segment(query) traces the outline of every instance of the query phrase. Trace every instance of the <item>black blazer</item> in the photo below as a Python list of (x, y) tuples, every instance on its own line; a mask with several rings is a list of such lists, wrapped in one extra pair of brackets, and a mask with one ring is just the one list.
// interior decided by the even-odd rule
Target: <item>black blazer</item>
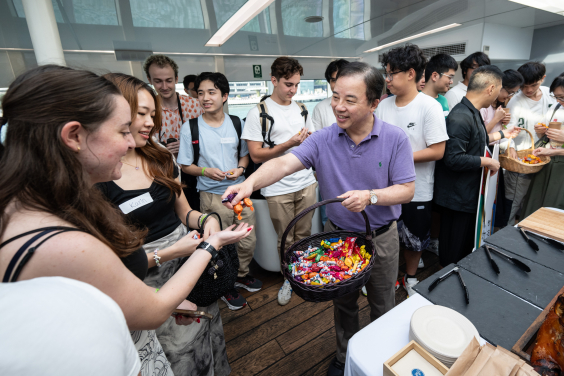
[(484, 155), (488, 137), (487, 132), (480, 113), (467, 98), (463, 97), (462, 101), (453, 108), (446, 120), (446, 127), (449, 138), (446, 142), (444, 158), (436, 162), (434, 189), (434, 199), (437, 204), (453, 210), (470, 213), (475, 213), (477, 209), (482, 169), (480, 157)]

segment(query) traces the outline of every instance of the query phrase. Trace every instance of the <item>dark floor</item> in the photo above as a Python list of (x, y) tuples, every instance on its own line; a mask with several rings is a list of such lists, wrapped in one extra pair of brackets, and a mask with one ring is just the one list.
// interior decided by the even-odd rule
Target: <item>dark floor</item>
[[(335, 352), (335, 337), (332, 302), (316, 303), (306, 302), (294, 294), (289, 304), (281, 307), (277, 301), (277, 295), (283, 281), (282, 274), (265, 271), (253, 261), (251, 265), (251, 274), (263, 282), (263, 290), (251, 294), (245, 290), (240, 291), (248, 300), (248, 305), (239, 311), (230, 311), (221, 300), (220, 305), (228, 356), (232, 369), (231, 375), (325, 375)], [(418, 270), (417, 278), (421, 281), (440, 269), (437, 255), (424, 250), (423, 257), (425, 268)], [(360, 318), (361, 328), (369, 324), (369, 311), (367, 299), (359, 293)], [(396, 291), (396, 305), (407, 299), (406, 291), (401, 288)], [(404, 276), (405, 262), (401, 256), (398, 280)]]

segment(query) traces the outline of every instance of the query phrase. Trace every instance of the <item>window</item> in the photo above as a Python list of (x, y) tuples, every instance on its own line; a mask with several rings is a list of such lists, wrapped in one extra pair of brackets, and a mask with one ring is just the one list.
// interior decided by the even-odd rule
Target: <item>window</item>
[[(118, 25), (116, 6), (115, 0), (72, 0), (72, 9), (70, 12), (66, 6), (66, 1), (64, 4), (66, 12), (72, 22), (80, 24), (111, 25)], [(74, 22), (71, 16), (71, 14), (74, 15)]]
[[(270, 81), (250, 81), (246, 82), (236, 82), (235, 84), (238, 89), (230, 91), (228, 102), (229, 114), (238, 116), (242, 119), (247, 117), (248, 112), (258, 104), (263, 96), (271, 94), (271, 85)], [(324, 78), (317, 80), (301, 80), (298, 90), (293, 100), (303, 103), (311, 114), (318, 103), (323, 100), (329, 97), (331, 93), (329, 85)]]
[[(218, 29), (242, 7), (248, 0), (213, 0), (213, 3)], [(267, 8), (251, 20), (240, 30), (244, 31), (271, 34), (270, 15), (269, 8)]]
[(364, 0), (333, 0), (333, 14), (335, 37), (338, 38), (345, 38), (360, 39), (364, 40), (364, 26), (362, 23), (364, 20)]
[[(22, 0), (13, 0), (13, 4), (16, 11), (18, 17), (23, 18), (25, 18), (25, 14), (23, 6)], [(52, 0), (56, 21), (58, 23), (64, 23), (64, 20), (59, 8), (56, 0)]]
[(323, 37), (323, 27), (322, 22), (314, 23), (308, 23), (303, 20), (309, 16), (322, 16), (322, 0), (282, 0), (281, 6), (282, 10), (282, 17), (284, 34), (289, 36), (312, 37)]
[[(64, 8), (63, 10), (71, 23), (82, 24), (107, 25), (118, 25), (117, 13), (115, 0), (60, 0)], [(59, 1), (52, 0), (56, 21), (59, 23), (64, 23), (64, 19), (59, 6)], [(12, 0), (18, 17), (25, 18), (25, 14), (22, 2), (22, 0)]]
[(204, 29), (204, 23), (200, 0), (161, 0), (157, 1), (145, 0), (130, 0), (131, 9), (134, 27), (152, 27), (175, 28)]

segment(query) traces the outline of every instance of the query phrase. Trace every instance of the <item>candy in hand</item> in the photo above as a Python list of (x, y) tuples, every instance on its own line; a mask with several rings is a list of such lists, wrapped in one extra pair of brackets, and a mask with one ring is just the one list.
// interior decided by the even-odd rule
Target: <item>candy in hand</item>
[(220, 202), (224, 203), (230, 202), (236, 197), (237, 193), (232, 193), (231, 194), (230, 193), (227, 197)]

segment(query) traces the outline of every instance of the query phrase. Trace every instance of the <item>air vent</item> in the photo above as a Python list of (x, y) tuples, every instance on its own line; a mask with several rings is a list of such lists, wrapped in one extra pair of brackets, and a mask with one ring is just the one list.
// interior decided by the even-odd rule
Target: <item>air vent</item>
[(319, 16), (310, 16), (308, 17), (304, 18), (305, 22), (312, 23), (317, 23), (323, 21), (323, 17)]
[[(454, 44), (441, 46), (424, 48), (422, 49), (424, 56), (428, 59), (438, 54), (457, 55), (466, 55), (466, 43), (457, 43), (459, 44)], [(383, 58), (383, 54), (379, 54), (378, 59), (379, 62), (382, 62)]]

